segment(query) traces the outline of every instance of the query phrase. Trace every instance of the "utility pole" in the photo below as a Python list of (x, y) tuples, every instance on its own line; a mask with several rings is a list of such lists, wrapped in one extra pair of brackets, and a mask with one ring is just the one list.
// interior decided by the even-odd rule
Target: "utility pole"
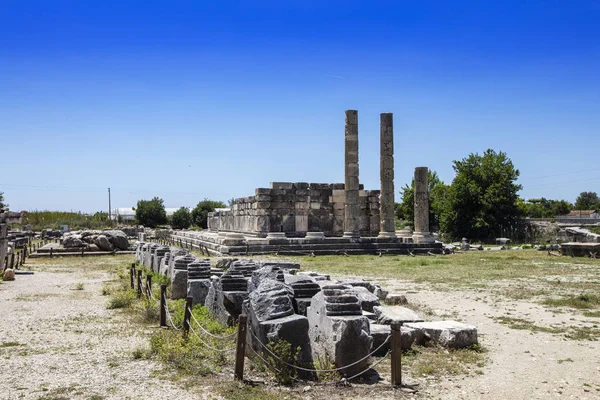
[(111, 210), (111, 203), (110, 186), (108, 189), (108, 200), (109, 204), (108, 205), (108, 209), (109, 223), (112, 227)]

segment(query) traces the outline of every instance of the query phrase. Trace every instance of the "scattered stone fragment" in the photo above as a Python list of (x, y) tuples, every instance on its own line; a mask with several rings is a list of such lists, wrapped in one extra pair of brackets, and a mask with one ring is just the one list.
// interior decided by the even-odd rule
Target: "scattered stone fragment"
[(444, 347), (451, 348), (464, 348), (478, 343), (477, 334), (477, 327), (454, 321), (447, 320), (445, 321), (410, 323), (406, 324), (406, 327), (415, 329), (421, 331), (429, 337), (433, 341)]
[(390, 305), (403, 305), (408, 303), (407, 298), (402, 294), (392, 293), (394, 294), (388, 294), (385, 299), (385, 304)]
[(3, 278), (4, 281), (14, 281), (15, 279), (15, 272), (13, 269), (9, 268), (4, 271)]
[(412, 310), (408, 308), (400, 306), (374, 306), (374, 312), (377, 317), (377, 321), (379, 324), (390, 325), (393, 323), (422, 322), (424, 320)]

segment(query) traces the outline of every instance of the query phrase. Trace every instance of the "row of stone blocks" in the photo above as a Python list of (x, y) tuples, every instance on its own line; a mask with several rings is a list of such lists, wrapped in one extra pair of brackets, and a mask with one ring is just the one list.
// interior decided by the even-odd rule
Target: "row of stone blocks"
[[(385, 298), (386, 293), (380, 288), (365, 281), (349, 281), (331, 284), (326, 276), (293, 272), (299, 269), (299, 264), (275, 260), (261, 261), (231, 258), (220, 259), (212, 269), (209, 260), (195, 258), (184, 250), (143, 243), (138, 246), (137, 259), (156, 272), (171, 274), (173, 298), (193, 297), (195, 304), (204, 304), (223, 325), (233, 325), (241, 313), (248, 315), (249, 330), (246, 342), (257, 352), (264, 351), (263, 344), (284, 340), (296, 350), (296, 361), (306, 366), (313, 366), (315, 361), (331, 361), (338, 367), (347, 366), (363, 358), (382, 344), (380, 352), (385, 352), (390, 346), (384, 342), (389, 333), (391, 322), (407, 322), (418, 323), (423, 320), (410, 310), (401, 307), (397, 309), (380, 307), (380, 298)], [(463, 336), (460, 343), (447, 338), (457, 336), (443, 333), (438, 327), (413, 325), (403, 329), (403, 348), (432, 338), (451, 347), (460, 347), (477, 341), (474, 327), (451, 326)], [(366, 359), (361, 362), (341, 370), (342, 375), (350, 376), (365, 369), (370, 361)], [(311, 374), (304, 373), (303, 377), (312, 378)]]

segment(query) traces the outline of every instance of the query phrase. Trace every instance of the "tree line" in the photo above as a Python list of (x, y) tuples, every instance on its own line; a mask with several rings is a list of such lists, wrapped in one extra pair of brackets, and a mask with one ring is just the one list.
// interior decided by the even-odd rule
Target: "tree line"
[(193, 226), (205, 229), (208, 227), (208, 214), (218, 208), (222, 208), (226, 207), (223, 202), (206, 199), (199, 202), (194, 209), (190, 211), (187, 207), (182, 207), (175, 211), (169, 219), (167, 216), (163, 200), (157, 197), (150, 200), (138, 200), (135, 212), (135, 219), (138, 224), (153, 228), (168, 224), (175, 229), (187, 229)]
[[(473, 153), (461, 160), (452, 162), (455, 176), (451, 184), (447, 185), (441, 180), (435, 171), (429, 171), (428, 189), (429, 193), (429, 211), (430, 231), (441, 232), (447, 239), (459, 239), (463, 237), (480, 240), (489, 241), (497, 237), (506, 236), (517, 238), (525, 233), (525, 218), (551, 218), (567, 214), (572, 210), (600, 210), (600, 200), (595, 192), (582, 192), (577, 198), (575, 204), (562, 200), (552, 200), (544, 198), (524, 200), (517, 195), (522, 186), (516, 182), (520, 174), (505, 153), (488, 149), (481, 155)], [(408, 224), (414, 224), (414, 179), (410, 185), (405, 185), (400, 193), (402, 202), (396, 203), (396, 217)]]

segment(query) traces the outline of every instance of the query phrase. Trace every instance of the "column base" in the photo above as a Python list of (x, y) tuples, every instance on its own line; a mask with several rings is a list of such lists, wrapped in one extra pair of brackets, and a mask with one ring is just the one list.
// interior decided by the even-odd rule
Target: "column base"
[(396, 238), (396, 233), (394, 232), (381, 232), (381, 230), (377, 238)]
[(433, 243), (436, 241), (430, 236), (430, 232), (414, 232), (412, 236), (413, 242), (414, 243)]

